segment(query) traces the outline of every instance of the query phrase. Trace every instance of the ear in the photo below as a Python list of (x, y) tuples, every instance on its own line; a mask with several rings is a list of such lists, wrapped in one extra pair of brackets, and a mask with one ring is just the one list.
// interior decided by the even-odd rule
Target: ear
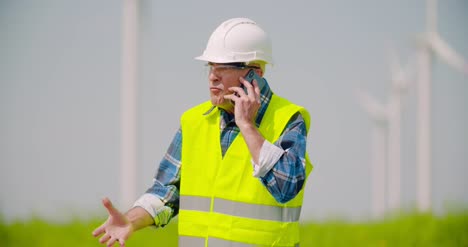
[(255, 69), (255, 72), (261, 77), (263, 77), (263, 71), (260, 67), (259, 69)]
[(261, 61), (253, 61), (246, 64), (249, 65), (260, 67), (257, 69), (255, 69), (255, 72), (261, 77), (263, 77), (264, 73), (264, 71), (266, 63)]

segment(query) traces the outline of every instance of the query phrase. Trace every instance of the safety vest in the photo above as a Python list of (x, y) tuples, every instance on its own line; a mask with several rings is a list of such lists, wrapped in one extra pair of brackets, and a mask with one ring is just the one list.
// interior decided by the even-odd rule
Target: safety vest
[[(220, 110), (215, 110), (208, 114), (203, 115), (212, 104), (208, 101), (189, 110), (182, 115), (181, 122), (183, 136), (182, 141), (182, 161), (180, 192), (179, 231), (179, 246), (201, 247), (274, 246), (299, 246), (299, 219), (303, 198), (304, 189), (292, 200), (284, 204), (277, 202), (258, 178), (254, 177), (250, 154), (241, 132), (234, 140), (223, 157), (220, 144)], [(259, 130), (265, 139), (272, 143), (279, 138), (291, 117), (296, 113), (300, 112), (305, 121), (308, 132), (310, 119), (308, 112), (303, 108), (293, 104), (281, 97), (273, 95), (269, 105), (260, 125)], [(306, 152), (306, 178), (313, 169)]]

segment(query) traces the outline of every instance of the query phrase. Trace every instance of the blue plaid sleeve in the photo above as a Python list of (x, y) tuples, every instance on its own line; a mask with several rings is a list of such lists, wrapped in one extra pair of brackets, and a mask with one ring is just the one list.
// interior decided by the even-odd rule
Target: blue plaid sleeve
[(283, 155), (273, 167), (273, 168), (264, 175), (261, 180), (268, 190), (277, 201), (281, 203), (286, 203), (295, 197), (303, 187), (305, 179), (305, 157), (307, 133), (305, 123), (301, 115), (298, 113), (291, 118), (282, 134), (274, 144), (286, 151)]
[(159, 197), (163, 202), (166, 206), (170, 207), (173, 211), (172, 217), (174, 217), (178, 214), (179, 208), (179, 200), (180, 178), (181, 159), (182, 137), (181, 128), (179, 128), (172, 141), (165, 155), (161, 161), (157, 172), (153, 180), (153, 185), (145, 192), (153, 194)]

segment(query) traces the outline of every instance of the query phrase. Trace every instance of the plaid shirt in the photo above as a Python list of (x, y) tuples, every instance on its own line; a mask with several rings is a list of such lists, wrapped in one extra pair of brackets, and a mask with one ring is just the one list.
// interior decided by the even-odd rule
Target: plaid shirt
[[(274, 144), (286, 151), (273, 167), (272, 169), (259, 179), (278, 202), (284, 203), (294, 198), (302, 188), (305, 180), (305, 157), (307, 132), (304, 120), (300, 114), (296, 114), (291, 118), (282, 134)], [(178, 214), (179, 208), (179, 196), (182, 142), (182, 133), (180, 127), (160, 164), (158, 171), (155, 176), (153, 185), (146, 192), (157, 196), (165, 205), (166, 209), (170, 208), (172, 212), (168, 216), (166, 211), (165, 221), (160, 215), (158, 222), (161, 226), (167, 224), (170, 219)], [(220, 122), (221, 134), (220, 140), (223, 156), (240, 131), (235, 122), (234, 115), (227, 112), (219, 108), (221, 112), (221, 124)], [(266, 82), (265, 85), (261, 90), (261, 106), (257, 114), (256, 121), (257, 128), (259, 126), (268, 106), (273, 93)]]

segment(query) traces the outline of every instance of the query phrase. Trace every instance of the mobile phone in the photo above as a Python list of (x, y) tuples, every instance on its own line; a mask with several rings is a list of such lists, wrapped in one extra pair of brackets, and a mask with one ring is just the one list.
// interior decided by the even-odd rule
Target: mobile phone
[[(254, 79), (256, 80), (258, 85), (260, 89), (263, 88), (263, 87), (265, 83), (264, 79), (259, 76), (255, 71), (254, 69), (250, 69), (244, 77), (244, 79), (251, 83), (252, 84)], [(247, 90), (243, 84), (241, 84), (241, 88), (243, 88), (247, 95)]]

